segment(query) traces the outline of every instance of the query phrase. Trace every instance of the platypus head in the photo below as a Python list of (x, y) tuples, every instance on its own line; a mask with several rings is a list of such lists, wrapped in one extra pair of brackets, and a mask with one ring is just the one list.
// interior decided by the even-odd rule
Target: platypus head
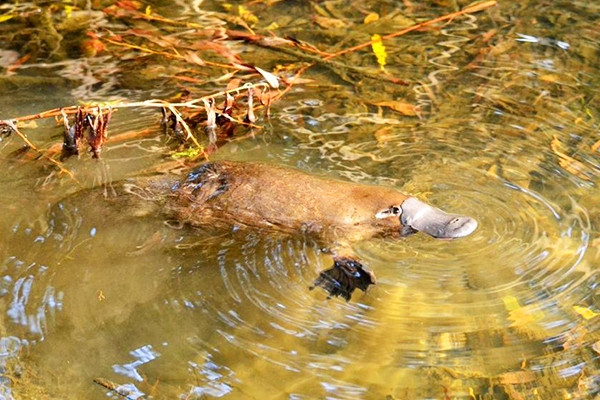
[(385, 218), (395, 215), (399, 216), (402, 227), (402, 234), (405, 235), (418, 231), (426, 233), (436, 238), (458, 238), (470, 235), (478, 226), (477, 221), (473, 218), (456, 214), (450, 214), (429, 205), (413, 197), (409, 197), (400, 206), (393, 206), (377, 213), (375, 218)]

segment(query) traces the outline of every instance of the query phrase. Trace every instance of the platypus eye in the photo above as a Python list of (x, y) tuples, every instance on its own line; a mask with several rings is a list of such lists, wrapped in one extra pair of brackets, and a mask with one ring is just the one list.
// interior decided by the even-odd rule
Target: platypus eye
[(393, 216), (397, 216), (401, 215), (402, 211), (401, 207), (395, 206), (390, 206), (390, 207), (380, 211), (376, 213), (375, 218), (380, 219), (387, 218)]

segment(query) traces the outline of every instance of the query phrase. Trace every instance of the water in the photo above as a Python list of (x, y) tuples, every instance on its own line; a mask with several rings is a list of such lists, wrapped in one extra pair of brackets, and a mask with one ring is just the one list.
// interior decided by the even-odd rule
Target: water
[[(581, 399), (598, 397), (600, 336), (598, 177), (600, 173), (598, 110), (595, 101), (600, 84), (598, 34), (594, 20), (600, 7), (586, 2), (556, 2), (549, 6), (535, 1), (502, 5), (475, 16), (461, 17), (439, 30), (413, 34), (387, 43), (387, 72), (412, 83), (407, 87), (366, 79), (355, 86), (325, 67), (313, 67), (303, 76), (313, 81), (297, 86), (272, 106), (272, 118), (255, 135), (222, 146), (216, 158), (266, 160), (344, 179), (395, 187), (452, 212), (468, 213), (478, 220), (479, 228), (470, 238), (443, 242), (419, 234), (399, 241), (377, 240), (356, 244), (355, 251), (376, 274), (379, 282), (365, 293), (357, 291), (348, 303), (308, 289), (318, 272), (329, 267), (332, 259), (312, 240), (266, 232), (193, 229), (159, 217), (137, 217), (136, 210), (106, 203), (101, 196), (120, 180), (134, 177), (159, 164), (174, 145), (161, 135), (155, 110), (117, 111), (110, 135), (151, 127), (149, 134), (107, 146), (100, 161), (83, 156), (65, 161), (85, 187), (96, 187), (96, 195), (77, 195), (82, 188), (41, 160), (28, 161), (10, 154), (22, 145), (15, 135), (0, 142), (2, 185), (0, 228), (0, 341), (1, 395), (8, 398), (120, 398), (109, 386), (113, 383), (127, 398), (454, 399)], [(8, 88), (0, 98), (2, 119), (26, 114), (78, 101), (167, 97), (179, 90), (170, 73), (150, 74), (165, 65), (123, 60), (120, 65), (101, 56), (70, 63), (38, 64), (17, 71), (18, 77), (34, 70), (66, 80), (64, 84)], [(318, 43), (333, 43), (374, 28), (362, 25), (363, 14), (340, 2), (326, 3), (330, 17), (347, 18), (355, 24), (347, 29), (313, 31), (310, 5), (283, 2), (251, 8), (263, 27), (276, 20), (282, 26), (274, 33)], [(218, 3), (180, 2), (166, 10), (153, 3), (155, 12), (209, 24), (209, 16), (193, 17), (200, 10), (224, 11)], [(51, 120), (23, 130), (42, 149), (60, 141), (60, 130)], [(412, 117), (368, 104), (389, 99), (420, 105), (420, 117)], [(450, 5), (440, 2), (438, 7), (400, 9), (406, 15), (424, 20), (453, 11)], [(248, 61), (276, 64), (252, 45), (230, 44)], [(345, 62), (379, 70), (368, 49), (348, 57)], [(363, 8), (385, 15), (399, 5), (364, 1)], [(221, 90), (226, 82), (203, 85), (199, 93)], [(134, 77), (122, 75), (117, 65), (137, 71)], [(67, 74), (77, 67), (87, 78)], [(124, 29), (112, 20), (111, 29)], [(394, 31), (383, 21), (382, 30)]]

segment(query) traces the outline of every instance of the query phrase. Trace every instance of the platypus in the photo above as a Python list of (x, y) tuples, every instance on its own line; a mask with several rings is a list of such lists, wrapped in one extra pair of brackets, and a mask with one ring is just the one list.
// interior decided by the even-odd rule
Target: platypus
[(147, 199), (161, 199), (160, 208), (173, 218), (194, 226), (211, 225), (230, 225), (280, 231), (292, 234), (311, 235), (332, 252), (334, 263), (330, 269), (321, 272), (311, 289), (319, 285), (329, 292), (329, 297), (340, 296), (348, 300), (356, 288), (366, 291), (368, 286), (375, 283), (375, 275), (350, 252), (352, 243), (376, 237), (388, 237), (397, 238), (421, 231), (436, 238), (459, 238), (471, 234), (477, 227), (477, 221), (470, 217), (446, 213), (419, 200), (393, 189), (372, 185), (360, 184), (316, 176), (291, 168), (262, 163), (248, 162), (214, 161), (203, 164), (191, 170), (186, 177), (177, 181), (171, 181), (160, 178), (148, 181), (141, 185), (130, 184), (127, 191)]

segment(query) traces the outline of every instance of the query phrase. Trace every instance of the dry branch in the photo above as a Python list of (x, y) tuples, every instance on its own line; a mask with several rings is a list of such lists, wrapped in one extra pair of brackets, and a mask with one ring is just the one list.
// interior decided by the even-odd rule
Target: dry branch
[[(183, 115), (182, 111), (193, 114), (194, 122), (206, 122), (210, 148), (214, 150), (217, 142), (217, 135), (215, 131), (221, 120), (221, 125), (227, 124), (227, 134), (231, 136), (235, 124), (261, 128), (253, 123), (255, 119), (247, 117), (254, 115), (254, 106), (251, 97), (256, 96), (263, 103), (262, 93), (269, 92), (271, 85), (265, 82), (249, 83), (205, 96), (182, 102), (173, 102), (155, 99), (138, 102), (113, 102), (109, 104), (96, 104), (84, 106), (71, 106), (53, 109), (39, 113), (15, 118), (8, 120), (0, 121), (0, 130), (5, 135), (15, 134), (25, 143), (27, 147), (39, 153), (42, 157), (58, 167), (61, 172), (65, 173), (75, 180), (73, 173), (66, 168), (61, 162), (51, 157), (57, 154), (57, 146), (50, 147), (47, 151), (41, 151), (18, 127), (18, 123), (38, 119), (62, 117), (64, 126), (64, 140), (62, 146), (62, 153), (63, 157), (79, 154), (79, 148), (84, 138), (86, 138), (94, 158), (99, 158), (103, 145), (109, 141), (107, 128), (114, 110), (128, 108), (160, 108), (163, 113), (162, 123), (165, 131), (173, 133), (185, 142), (191, 142), (201, 156), (208, 159), (208, 154), (200, 142), (193, 133), (189, 124), (190, 120)], [(246, 113), (247, 122), (234, 117), (232, 112), (236, 96), (248, 96), (248, 106), (253, 108)], [(218, 111), (215, 105), (218, 97), (226, 97), (226, 105), (223, 110)], [(206, 118), (198, 120), (198, 115), (206, 110)], [(69, 115), (74, 115), (73, 120), (69, 123)], [(274, 75), (270, 75), (269, 80), (277, 79)], [(263, 89), (259, 93), (256, 89)]]
[[(405, 35), (405, 34), (439, 23), (439, 22), (450, 21), (457, 17), (468, 14), (479, 12), (496, 5), (498, 1), (494, 0), (490, 0), (472, 5), (462, 10), (439, 17), (430, 20), (415, 24), (399, 31), (386, 35), (382, 36), (380, 40), (385, 40)], [(371, 40), (369, 41), (337, 52), (324, 57), (323, 60), (328, 60), (372, 46), (375, 41)]]

